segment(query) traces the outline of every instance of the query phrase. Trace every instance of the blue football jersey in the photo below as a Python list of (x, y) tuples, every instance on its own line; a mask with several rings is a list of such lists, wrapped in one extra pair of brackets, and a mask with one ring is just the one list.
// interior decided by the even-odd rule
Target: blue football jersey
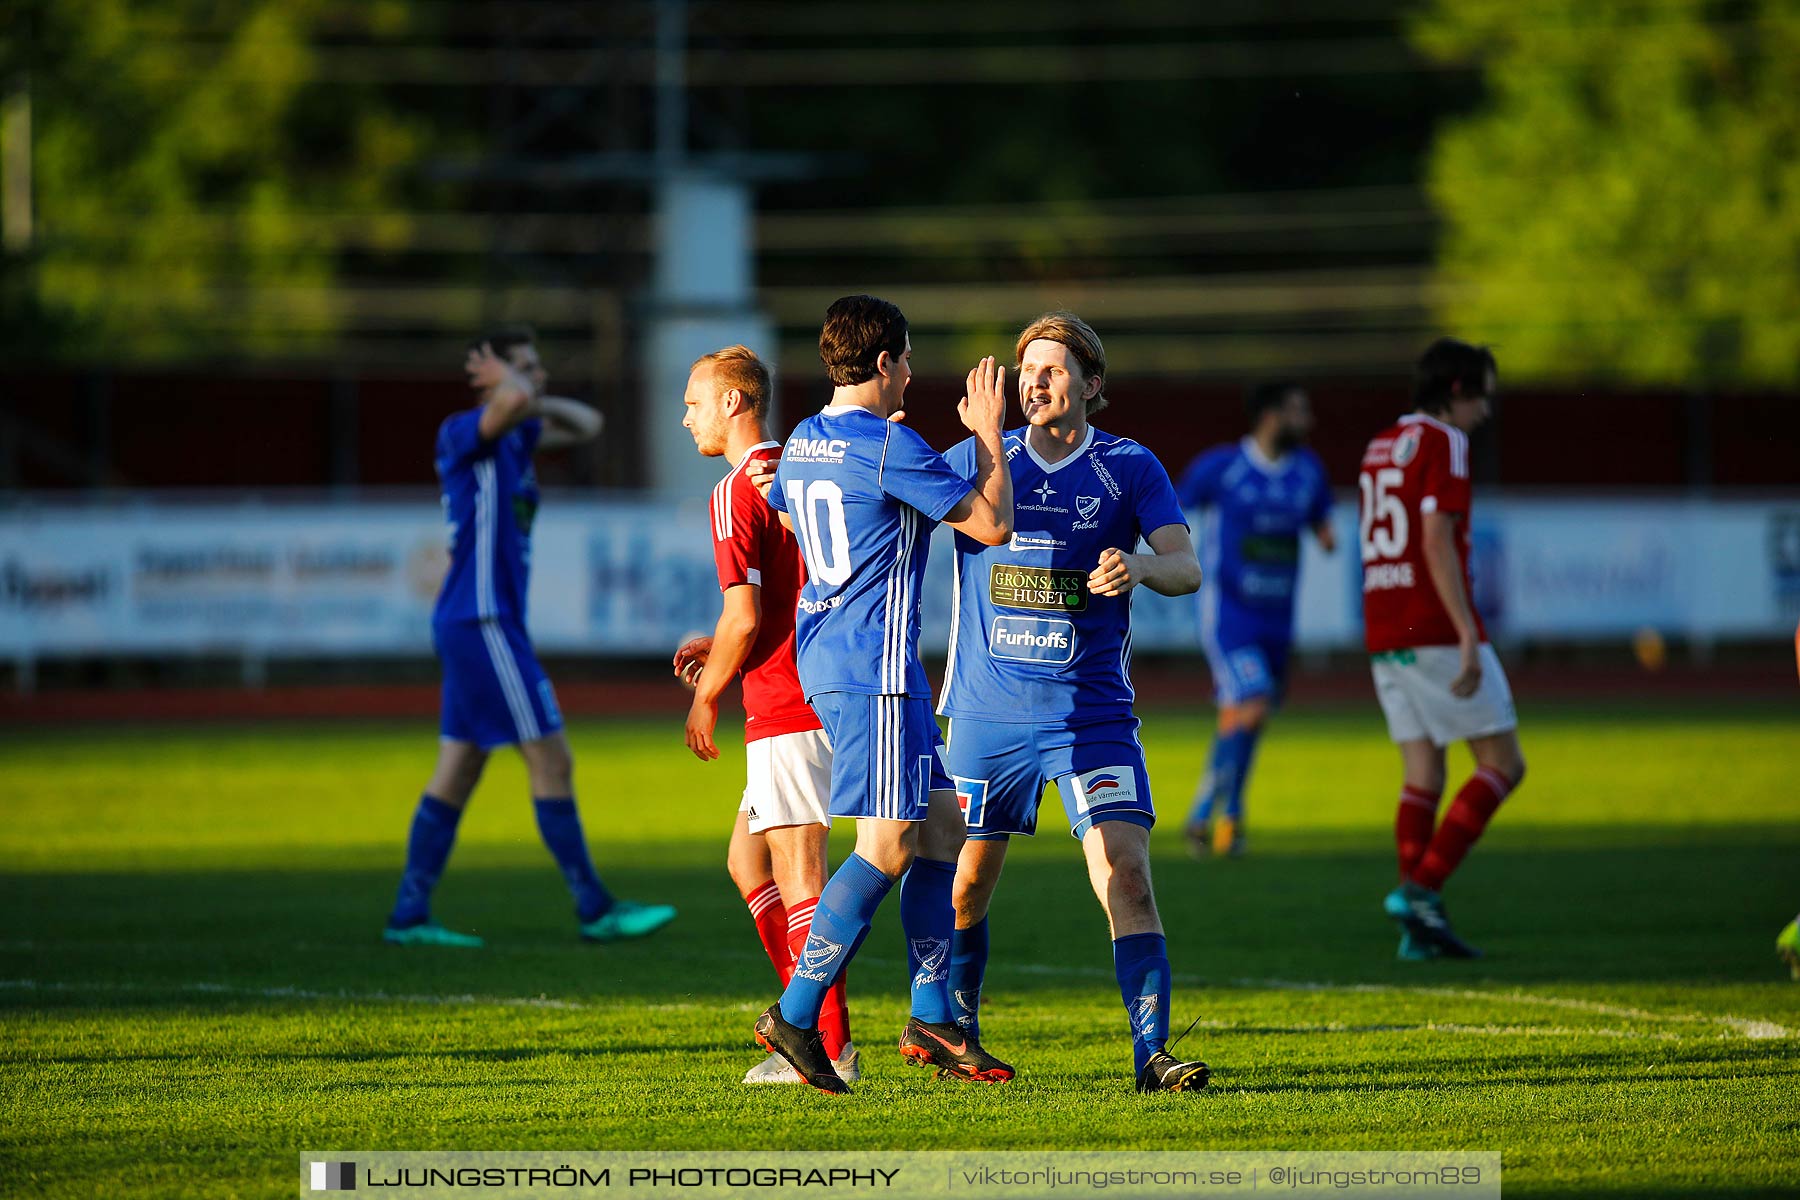
[(807, 566), (807, 581), (800, 595), (796, 617), (798, 675), (807, 698), (833, 691), (928, 698), (928, 684), (919, 656), (920, 600), (932, 529), (972, 490), (968, 478), (955, 472), (917, 433), (859, 406), (833, 406), (801, 422), (786, 443), (768, 500), (773, 507), (789, 514)]
[(496, 441), (485, 441), (479, 433), (480, 408), (453, 414), (440, 425), (434, 459), (448, 528), (450, 565), (435, 606), (434, 623), (502, 618), (524, 624), (529, 573), (531, 529), (540, 500), (532, 459), (543, 427), (540, 419), (525, 420)]
[(1332, 494), (1323, 464), (1313, 452), (1303, 447), (1271, 462), (1249, 437), (1236, 445), (1216, 447), (1198, 456), (1182, 475), (1177, 491), (1184, 507), (1205, 509), (1200, 535), (1203, 578), (1200, 604), (1218, 609), (1222, 619), (1237, 619), (1278, 631), (1291, 630), (1302, 533), (1328, 518)]
[[(991, 548), (959, 534), (956, 538), (955, 601), (950, 654), (939, 712), (950, 717), (1023, 723), (1086, 722), (1130, 716), (1133, 694), (1129, 679), (1131, 592), (1117, 598), (1091, 595), (1086, 581), (1106, 548), (1134, 552), (1140, 539), (1162, 526), (1186, 523), (1168, 475), (1156, 457), (1135, 441), (1091, 429), (1083, 447), (1057, 463), (1045, 463), (1026, 443), (1023, 429), (1007, 434), (1005, 445), (1014, 488), (1015, 531), (1009, 543)], [(971, 438), (947, 455), (951, 468), (973, 473), (976, 448)]]

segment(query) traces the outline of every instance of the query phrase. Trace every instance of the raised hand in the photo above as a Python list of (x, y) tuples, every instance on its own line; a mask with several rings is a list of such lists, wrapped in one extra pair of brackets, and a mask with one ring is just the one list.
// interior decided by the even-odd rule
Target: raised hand
[(509, 363), (495, 354), (489, 344), (484, 342), (480, 347), (471, 349), (465, 359), (465, 370), (471, 388), (483, 391), (492, 391), (506, 384), (514, 387), (527, 397), (534, 396), (534, 389), (529, 380)]
[(995, 357), (989, 356), (982, 359), (967, 375), (965, 396), (958, 403), (958, 415), (965, 427), (975, 434), (988, 433), (998, 434), (1003, 430), (1008, 404), (1005, 367), (997, 365)]

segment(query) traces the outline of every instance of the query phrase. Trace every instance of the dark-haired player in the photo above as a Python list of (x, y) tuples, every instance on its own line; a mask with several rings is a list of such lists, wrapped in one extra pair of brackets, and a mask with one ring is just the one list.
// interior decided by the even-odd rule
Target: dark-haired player
[(937, 729), (919, 651), (920, 597), (932, 527), (942, 522), (985, 544), (1001, 544), (1011, 534), (1013, 503), (1000, 440), (1005, 411), (1004, 370), (987, 359), (972, 372), (958, 413), (977, 441), (972, 480), (954, 471), (920, 436), (897, 421), (911, 375), (908, 324), (896, 305), (861, 294), (831, 304), (820, 337), (820, 354), (835, 389), (830, 404), (800, 423), (786, 442), (768, 499), (794, 531), (808, 567), (797, 615), (798, 677), (833, 747), (830, 816), (857, 818), (856, 849), (832, 875), (818, 901), (806, 942), (784, 995), (754, 1023), (759, 1042), (783, 1056), (807, 1083), (830, 1094), (848, 1091), (823, 1047), (817, 1024), (824, 997), (867, 933), (878, 905), (903, 875), (899, 909), (914, 986), (912, 1012), (899, 1037), (902, 1055), (970, 1080), (1010, 1080), (1012, 1069), (987, 1053), (954, 1022), (947, 985), (953, 930), (952, 887), (964, 824), (936, 751)]
[(535, 452), (588, 441), (600, 432), (600, 414), (574, 401), (542, 395), (547, 378), (529, 330), (505, 330), (469, 350), (464, 366), (480, 403), (445, 419), (438, 432), (435, 460), (450, 537), (450, 564), (433, 613), (433, 640), (443, 671), (441, 734), (437, 763), (413, 817), (406, 864), (383, 940), (395, 945), (477, 947), (482, 939), (447, 929), (430, 918), (430, 898), (452, 849), (458, 824), (493, 748), (515, 745), (525, 760), (539, 831), (573, 895), (581, 937), (602, 942), (647, 935), (674, 919), (674, 908), (615, 899), (603, 885), (591, 861), (573, 794), (572, 758), (551, 684), (535, 657), (525, 626), (531, 530), (540, 497), (532, 464)]
[(1304, 445), (1313, 423), (1308, 395), (1297, 383), (1273, 382), (1254, 386), (1245, 396), (1250, 433), (1237, 443), (1214, 448), (1198, 456), (1183, 474), (1176, 490), (1183, 506), (1205, 510), (1200, 539), (1204, 577), (1198, 603), (1200, 642), (1212, 671), (1219, 720), (1207, 771), (1197, 791), (1185, 831), (1194, 853), (1242, 854), (1245, 848), (1243, 799), (1258, 740), (1284, 689), (1291, 643), (1302, 532), (1310, 529), (1327, 553), (1336, 547), (1330, 523), (1331, 490), (1322, 462)]
[[(1430, 345), (1417, 364), (1413, 390), (1414, 411), (1374, 437), (1364, 453), (1359, 480), (1365, 633), (1377, 693), (1404, 769), (1395, 827), (1400, 883), (1384, 899), (1384, 910), (1404, 931), (1398, 953), (1403, 960), (1479, 956), (1452, 931), (1441, 900), (1442, 888), (1525, 773), (1510, 687), (1472, 602), (1468, 568), (1471, 495), (1468, 434), (1488, 419), (1497, 381), (1496, 362), (1488, 349), (1446, 337)], [(1477, 765), (1440, 824), (1435, 818), (1446, 780), (1445, 746), (1465, 740)]]

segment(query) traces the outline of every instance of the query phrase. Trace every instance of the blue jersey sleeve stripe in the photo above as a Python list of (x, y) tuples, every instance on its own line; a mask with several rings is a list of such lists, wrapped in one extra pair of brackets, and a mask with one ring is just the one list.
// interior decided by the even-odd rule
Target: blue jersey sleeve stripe
[(495, 520), (494, 516), (496, 481), (493, 461), (490, 459), (476, 464), (475, 471), (477, 488), (476, 499), (477, 534), (475, 551), (476, 557), (477, 616), (483, 620), (495, 616), (493, 572), (495, 552)]

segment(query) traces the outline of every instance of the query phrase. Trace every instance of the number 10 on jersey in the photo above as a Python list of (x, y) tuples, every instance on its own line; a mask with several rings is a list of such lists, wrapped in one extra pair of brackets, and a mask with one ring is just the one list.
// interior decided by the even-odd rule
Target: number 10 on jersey
[[(826, 479), (812, 481), (788, 480), (784, 482), (784, 494), (810, 578), (832, 587), (839, 587), (848, 581), (851, 571), (849, 544), (842, 490), (836, 482)], [(820, 520), (821, 506), (824, 520)]]

